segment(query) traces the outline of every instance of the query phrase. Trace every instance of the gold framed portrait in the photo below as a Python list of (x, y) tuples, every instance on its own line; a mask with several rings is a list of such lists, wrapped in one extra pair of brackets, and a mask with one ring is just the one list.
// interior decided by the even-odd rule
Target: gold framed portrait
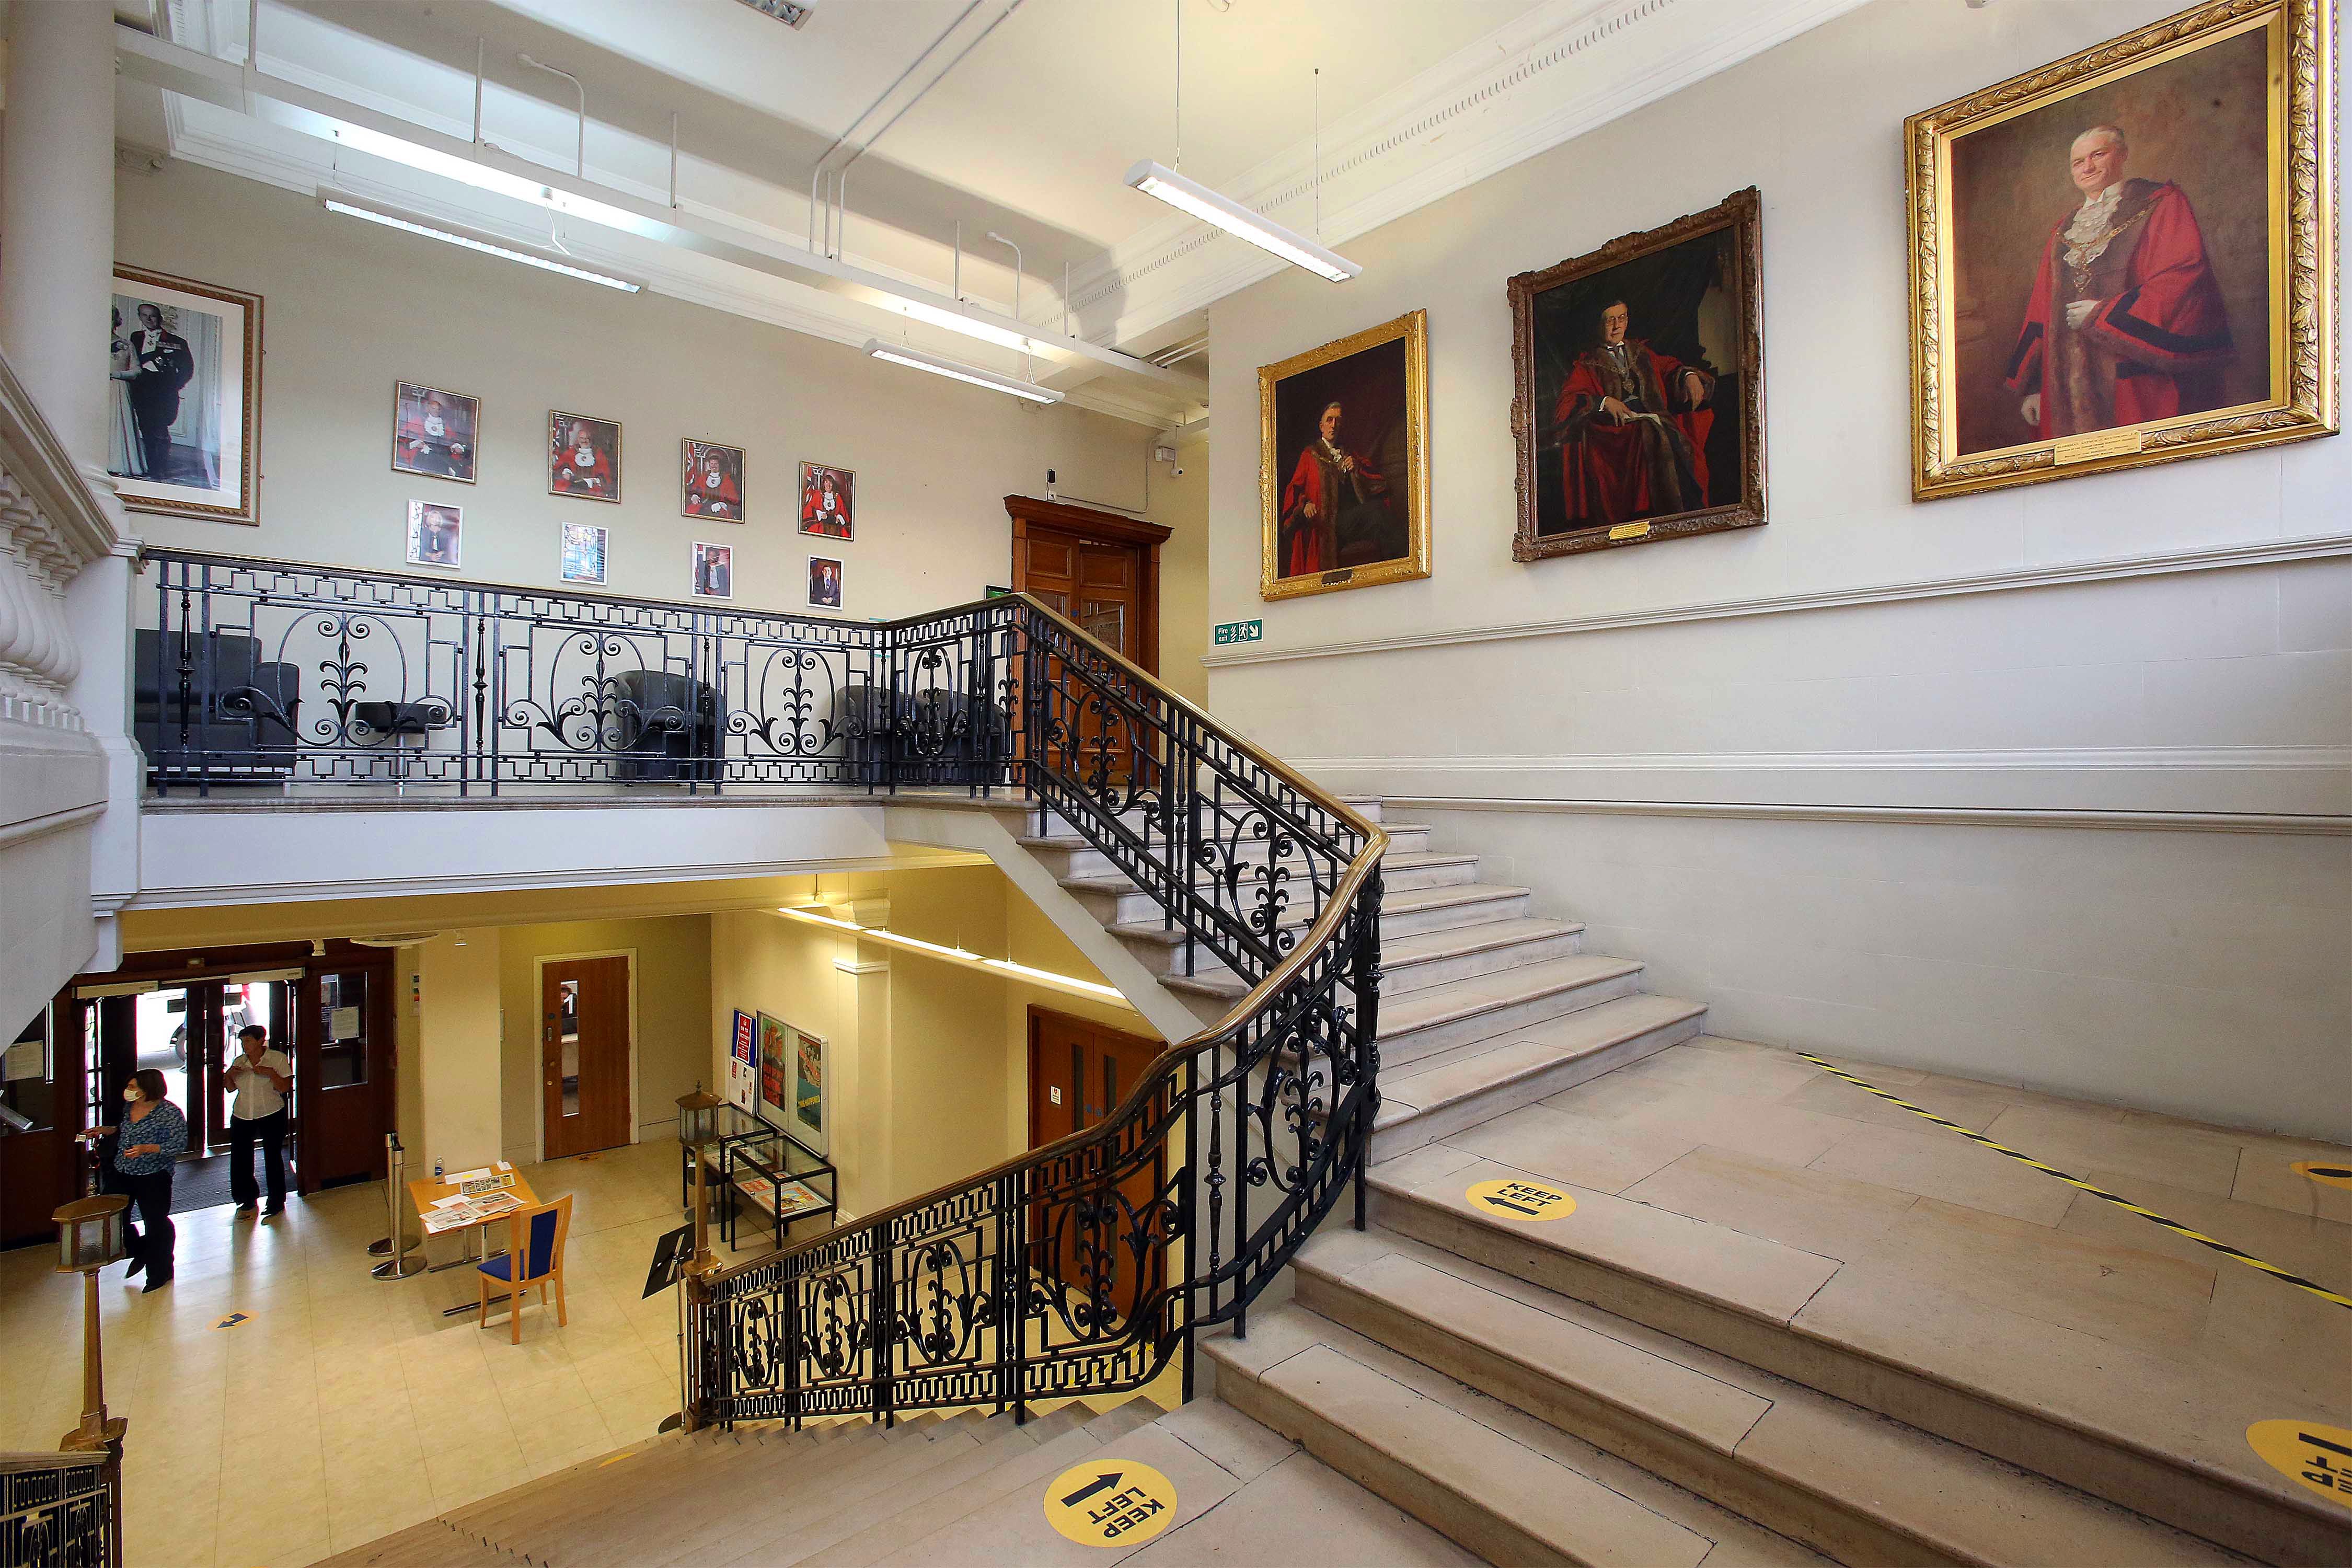
[(2336, 434), (2339, 429), (2335, 267), (2333, 0), (2215, 0), (1907, 120), (1915, 500), (1927, 500)]
[(1417, 310), (1260, 369), (1261, 410), (1262, 598), (1271, 600), (1428, 577), (1431, 570), (1426, 434), (1427, 405), (1426, 311)]

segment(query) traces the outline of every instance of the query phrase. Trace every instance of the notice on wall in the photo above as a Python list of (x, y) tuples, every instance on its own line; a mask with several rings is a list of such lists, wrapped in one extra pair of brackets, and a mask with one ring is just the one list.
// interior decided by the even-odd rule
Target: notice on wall
[(330, 1010), (329, 1027), (329, 1040), (335, 1042), (355, 1040), (361, 1037), (361, 1008), (356, 1005), (333, 1007)]
[(46, 1039), (35, 1039), (12, 1045), (0, 1054), (0, 1081), (45, 1080), (48, 1078)]
[(745, 1110), (756, 1112), (757, 1079), (757, 1025), (752, 1014), (738, 1010), (734, 1014), (726, 1091), (726, 1100)]

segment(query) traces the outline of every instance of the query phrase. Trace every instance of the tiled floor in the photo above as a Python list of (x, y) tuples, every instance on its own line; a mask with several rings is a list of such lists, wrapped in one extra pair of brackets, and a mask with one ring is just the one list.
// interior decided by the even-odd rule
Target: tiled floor
[[(677, 1145), (665, 1142), (526, 1170), (541, 1197), (575, 1196), (567, 1261), (569, 1325), (530, 1307), (519, 1348), (496, 1308), (488, 1332), (439, 1310), (475, 1294), (470, 1268), (382, 1282), (369, 1277), (365, 1244), (385, 1229), (382, 1186), (342, 1188), (298, 1203), (269, 1226), (229, 1220), (226, 1208), (178, 1216), (177, 1279), (168, 1290), (143, 1296), (110, 1268), (100, 1281), (109, 1408), (128, 1419), (126, 1560), (143, 1568), (292, 1568), (648, 1434), (677, 1406), (674, 1292), (639, 1300), (654, 1237), (677, 1224)], [(79, 1419), (79, 1281), (53, 1274), (47, 1248), (0, 1253), (0, 1342), (7, 1350), (0, 1388), (0, 1449), (50, 1449)], [(251, 1315), (235, 1329), (213, 1326), (235, 1310)]]

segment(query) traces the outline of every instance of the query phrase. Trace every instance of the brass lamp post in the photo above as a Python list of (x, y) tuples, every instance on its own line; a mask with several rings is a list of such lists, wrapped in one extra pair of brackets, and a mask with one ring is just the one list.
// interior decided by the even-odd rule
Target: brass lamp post
[(80, 1426), (63, 1438), (59, 1447), (66, 1452), (109, 1450), (119, 1463), (127, 1420), (108, 1417), (104, 1400), (98, 1271), (126, 1256), (123, 1231), (129, 1199), (118, 1194), (82, 1198), (56, 1210), (52, 1219), (59, 1226), (58, 1271), (79, 1273), (84, 1280), (83, 1414)]
[(706, 1148), (719, 1138), (719, 1113), (725, 1102), (698, 1083), (695, 1091), (677, 1099), (678, 1138), (693, 1163), (692, 1215), (694, 1251), (685, 1268), (686, 1277), (679, 1289), (679, 1349), (680, 1411), (674, 1419), (685, 1431), (695, 1431), (701, 1425), (693, 1390), (687, 1321), (690, 1296), (698, 1305), (703, 1299), (705, 1276), (718, 1268), (718, 1260), (709, 1247)]

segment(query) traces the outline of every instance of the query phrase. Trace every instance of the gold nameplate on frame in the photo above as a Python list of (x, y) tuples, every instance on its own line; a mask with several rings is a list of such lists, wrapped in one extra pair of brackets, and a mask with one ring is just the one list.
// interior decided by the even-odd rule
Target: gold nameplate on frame
[(1647, 536), (1651, 531), (1651, 524), (1647, 520), (1616, 525), (1609, 529), (1607, 536), (1611, 541), (1620, 541), (1639, 539)]
[(2138, 454), (2144, 450), (2144, 433), (2138, 426), (2091, 432), (2063, 438), (2053, 444), (2052, 459), (2054, 466), (2063, 466), (2118, 456)]

